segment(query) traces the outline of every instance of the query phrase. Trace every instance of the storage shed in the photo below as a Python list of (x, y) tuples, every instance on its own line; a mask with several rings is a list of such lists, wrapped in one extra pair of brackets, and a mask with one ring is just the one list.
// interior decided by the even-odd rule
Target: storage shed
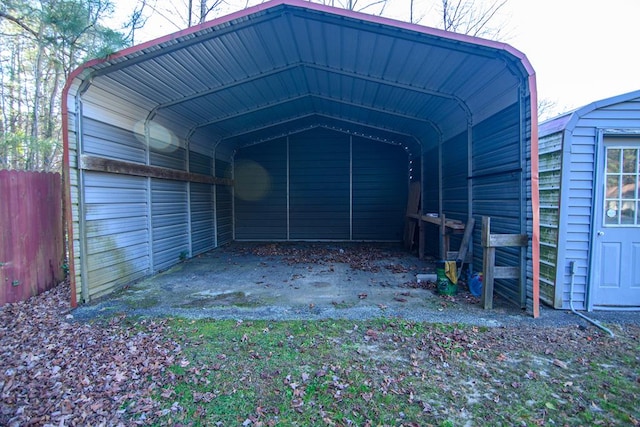
[[(421, 211), (463, 221), (490, 215), (494, 232), (526, 234), (530, 237), (526, 252), (499, 251), (497, 260), (521, 267), (521, 280), (507, 280), (497, 284), (497, 291), (536, 314), (538, 297), (537, 140), (535, 75), (524, 54), (504, 44), (296, 0), (284, 0), (265, 3), (90, 62), (73, 71), (63, 93), (65, 162), (70, 194), (71, 278), (76, 301), (89, 301), (134, 280), (165, 270), (180, 261), (236, 240), (291, 241), (402, 241), (410, 182), (419, 182), (422, 194)], [(481, 264), (480, 230), (476, 226), (473, 249), (476, 263)]]
[(541, 124), (539, 129), (540, 143), (540, 204), (541, 226), (540, 287), (541, 299), (556, 308), (570, 308), (572, 299), (575, 309), (585, 310), (612, 309), (640, 309), (640, 171), (640, 90), (598, 101)]

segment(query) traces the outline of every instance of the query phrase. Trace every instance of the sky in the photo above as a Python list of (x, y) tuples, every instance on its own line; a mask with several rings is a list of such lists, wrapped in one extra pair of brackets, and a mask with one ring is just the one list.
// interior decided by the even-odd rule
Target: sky
[[(604, 99), (640, 89), (640, 0), (508, 0), (493, 22), (501, 27), (503, 36), (499, 39), (524, 53), (536, 72), (538, 98), (551, 105), (545, 113), (547, 117), (559, 114)], [(136, 42), (141, 42), (177, 31), (176, 27), (157, 15), (148, 22), (144, 32), (138, 36)], [(413, 15), (421, 17), (420, 25), (435, 26), (439, 19), (438, 5), (441, 0), (415, 0), (417, 10)], [(409, 20), (409, 0), (388, 0), (384, 16), (405, 21)], [(119, 0), (118, 12), (123, 14), (134, 2)], [(241, 4), (228, 6), (218, 16), (233, 12), (244, 5), (243, 0)], [(478, 4), (495, 2), (497, 0), (475, 0)], [(157, 0), (159, 5), (168, 0)]]

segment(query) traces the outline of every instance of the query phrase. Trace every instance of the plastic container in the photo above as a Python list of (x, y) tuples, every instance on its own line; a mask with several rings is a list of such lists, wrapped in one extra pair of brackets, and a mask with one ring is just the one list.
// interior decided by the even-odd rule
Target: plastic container
[(480, 297), (482, 294), (482, 289), (483, 285), (482, 280), (483, 276), (482, 273), (475, 273), (471, 278), (469, 282), (469, 290), (474, 297)]
[(442, 295), (455, 295), (457, 292), (457, 285), (451, 282), (451, 281), (446, 274), (445, 269), (445, 261), (439, 261), (436, 266), (436, 275), (437, 279), (436, 284), (437, 292)]

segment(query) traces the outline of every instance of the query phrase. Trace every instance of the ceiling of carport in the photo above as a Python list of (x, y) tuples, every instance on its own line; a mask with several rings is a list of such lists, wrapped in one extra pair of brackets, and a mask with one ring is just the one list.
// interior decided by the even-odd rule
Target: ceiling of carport
[(524, 55), (507, 45), (295, 0), (285, 0), (263, 4), (124, 51), (85, 67), (83, 76), (91, 75), (91, 83), (83, 97), (107, 93), (126, 100), (148, 112), (147, 119), (168, 127), (183, 141), (197, 135), (231, 150), (313, 126), (324, 126), (401, 143), (415, 153), (420, 144), (431, 144), (455, 135), (517, 101), (521, 82), (532, 73)]

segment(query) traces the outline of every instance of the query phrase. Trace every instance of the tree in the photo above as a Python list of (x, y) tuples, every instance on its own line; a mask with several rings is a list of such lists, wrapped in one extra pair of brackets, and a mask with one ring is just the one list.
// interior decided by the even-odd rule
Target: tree
[(104, 56), (124, 46), (126, 41), (123, 35), (105, 26), (100, 22), (112, 12), (113, 6), (110, 0), (3, 0), (0, 4), (0, 44), (4, 47), (0, 52), (0, 89), (2, 113), (0, 120), (0, 168), (11, 168), (33, 170), (53, 170), (59, 167), (61, 152), (60, 91), (67, 77), (82, 61), (98, 56)]
[(481, 1), (473, 0), (441, 0), (441, 5), (442, 27), (444, 30), (479, 37), (486, 37), (494, 39), (502, 37), (503, 27), (491, 25), (495, 20), (497, 14), (506, 4), (508, 0)]
[[(166, 2), (155, 0), (139, 0), (135, 10), (138, 10), (147, 7), (151, 10), (150, 16), (155, 14), (171, 25), (177, 30), (187, 28), (193, 25), (202, 23), (209, 19), (211, 14), (219, 9), (225, 2), (224, 0), (185, 0), (178, 2)], [(248, 7), (245, 4), (244, 8)]]

